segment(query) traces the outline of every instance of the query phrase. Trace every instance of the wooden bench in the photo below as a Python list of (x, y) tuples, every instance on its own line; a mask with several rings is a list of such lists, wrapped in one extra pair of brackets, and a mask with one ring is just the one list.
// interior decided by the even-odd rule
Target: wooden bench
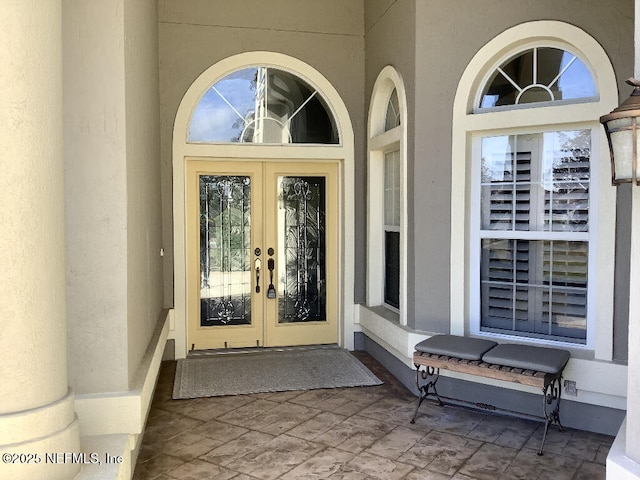
[(563, 432), (559, 414), (561, 395), (561, 384), (562, 374), (570, 356), (569, 351), (552, 348), (528, 346), (512, 344), (501, 344), (488, 340), (448, 335), (436, 335), (416, 345), (413, 360), (416, 367), (416, 385), (421, 394), (411, 423), (415, 423), (420, 405), (430, 395), (435, 395), (440, 405), (445, 405), (435, 389), (441, 369), (541, 388), (543, 396), (543, 414), (545, 425), (542, 441), (538, 455), (542, 455), (548, 429), (551, 424), (557, 424)]

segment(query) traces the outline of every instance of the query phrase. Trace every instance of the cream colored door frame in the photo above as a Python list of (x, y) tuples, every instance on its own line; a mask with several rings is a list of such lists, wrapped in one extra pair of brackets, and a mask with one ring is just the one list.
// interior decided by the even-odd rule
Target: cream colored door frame
[[(354, 349), (354, 332), (359, 331), (354, 300), (354, 143), (353, 128), (346, 106), (335, 88), (321, 73), (302, 61), (285, 55), (272, 52), (246, 52), (222, 60), (203, 72), (187, 90), (178, 108), (173, 129), (172, 179), (173, 225), (172, 235), (164, 235), (168, 246), (172, 244), (172, 249), (164, 249), (173, 255), (166, 255), (165, 260), (173, 274), (173, 308), (171, 316), (169, 338), (175, 340), (175, 358), (185, 358), (190, 346), (187, 342), (187, 279), (189, 274), (186, 251), (187, 214), (186, 209), (186, 165), (189, 160), (204, 158), (213, 158), (236, 161), (240, 159), (291, 161), (323, 161), (338, 162), (338, 265), (338, 343), (348, 349)], [(265, 64), (296, 72), (316, 87), (330, 105), (338, 125), (340, 145), (307, 145), (265, 146), (242, 144), (223, 144), (213, 145), (189, 144), (186, 140), (191, 113), (205, 90), (228, 73), (256, 64)]]

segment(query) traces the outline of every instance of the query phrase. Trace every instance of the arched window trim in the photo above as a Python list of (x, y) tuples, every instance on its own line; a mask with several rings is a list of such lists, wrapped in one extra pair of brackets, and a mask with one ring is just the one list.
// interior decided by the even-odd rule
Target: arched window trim
[[(186, 132), (184, 132), (185, 137), (184, 142), (190, 145), (241, 145), (245, 146), (266, 145), (301, 147), (309, 146), (338, 147), (343, 147), (343, 136), (342, 131), (338, 117), (331, 102), (323, 93), (323, 89), (302, 73), (285, 66), (277, 64), (264, 62), (266, 63), (248, 63), (234, 68), (217, 77), (205, 87), (199, 95), (197, 101), (193, 104), (189, 114)], [(338, 138), (338, 143), (332, 143), (323, 144), (315, 143), (284, 143), (280, 144), (272, 143), (266, 143), (262, 144), (245, 142), (222, 142), (218, 141), (212, 142), (189, 140), (189, 132), (195, 111), (208, 91), (219, 82), (229, 76), (246, 69), (263, 67), (270, 69), (280, 70), (298, 78), (306, 83), (315, 90), (315, 94), (322, 99), (332, 120), (336, 126)]]
[[(474, 136), (501, 131), (515, 131), (519, 129), (547, 129), (572, 124), (588, 125), (593, 129), (592, 148), (599, 158), (605, 158), (608, 153), (604, 134), (598, 126), (597, 118), (614, 108), (618, 104), (617, 85), (613, 68), (608, 57), (598, 42), (579, 28), (559, 21), (534, 21), (513, 27), (500, 34), (481, 48), (469, 63), (459, 82), (453, 108), (451, 215), (451, 332), (460, 335), (469, 334), (471, 323), (478, 320), (470, 318), (470, 296), (471, 288), (470, 268), (470, 234), (473, 220), (469, 210), (471, 178), (471, 163)], [(496, 65), (509, 56), (532, 45), (561, 47), (565, 50), (577, 53), (592, 73), (599, 96), (595, 102), (558, 105), (548, 104), (534, 108), (522, 108), (488, 112), (476, 115), (473, 108), (482, 92), (482, 88)], [(598, 288), (595, 294), (595, 310), (590, 313), (591, 318), (598, 318), (598, 322), (588, 325), (591, 330), (586, 349), (593, 351), (596, 359), (610, 360), (612, 356), (613, 312), (613, 263), (610, 256), (615, 247), (615, 193), (609, 184), (608, 162), (595, 161), (593, 178), (597, 180), (593, 194), (597, 201), (597, 225), (593, 225), (597, 253), (594, 262), (598, 277)]]
[[(170, 335), (176, 342), (176, 358), (185, 358), (187, 351), (186, 316), (187, 295), (186, 236), (186, 199), (185, 168), (187, 160), (200, 158), (211, 160), (218, 158), (243, 160), (248, 159), (297, 161), (338, 161), (342, 163), (340, 178), (341, 223), (342, 227), (339, 254), (341, 267), (340, 292), (339, 344), (348, 349), (353, 349), (356, 328), (355, 321), (354, 284), (355, 272), (353, 263), (355, 240), (354, 220), (355, 216), (353, 191), (355, 182), (354, 133), (349, 113), (345, 104), (335, 87), (318, 71), (308, 64), (291, 56), (269, 51), (250, 51), (227, 57), (215, 63), (199, 75), (188, 88), (179, 105), (174, 119), (172, 145), (173, 189), (173, 249), (168, 261), (173, 262), (174, 288), (174, 315)], [(194, 144), (187, 141), (188, 127), (192, 113), (206, 89), (231, 72), (257, 64), (261, 64), (293, 72), (323, 93), (335, 118), (341, 144), (317, 145), (294, 144), (286, 146), (269, 144)]]
[[(384, 208), (384, 196), (380, 194), (384, 187), (384, 163), (385, 155), (394, 151), (399, 151), (400, 171), (400, 279), (399, 306), (397, 310), (387, 306), (398, 313), (400, 325), (407, 325), (406, 309), (407, 279), (407, 212), (406, 183), (407, 167), (406, 163), (407, 141), (407, 107), (404, 83), (399, 73), (391, 66), (385, 66), (378, 76), (373, 88), (368, 118), (368, 207), (367, 304), (372, 307), (384, 305)], [(400, 112), (400, 121), (398, 126), (385, 131), (387, 108), (394, 89), (396, 90)]]

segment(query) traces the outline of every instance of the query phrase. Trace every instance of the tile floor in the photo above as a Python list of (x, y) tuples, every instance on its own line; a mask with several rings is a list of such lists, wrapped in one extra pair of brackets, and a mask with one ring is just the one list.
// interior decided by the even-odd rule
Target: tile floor
[(572, 430), (561, 433), (554, 427), (550, 430), (543, 458), (536, 455), (542, 435), (540, 423), (449, 406), (439, 407), (430, 403), (423, 403), (416, 424), (409, 424), (417, 399), (377, 362), (363, 351), (353, 353), (386, 384), (380, 386), (263, 394), (175, 401), (171, 399), (176, 362), (163, 362), (133, 480), (257, 479), (408, 480), (517, 480), (578, 480), (605, 479), (605, 461), (613, 437)]

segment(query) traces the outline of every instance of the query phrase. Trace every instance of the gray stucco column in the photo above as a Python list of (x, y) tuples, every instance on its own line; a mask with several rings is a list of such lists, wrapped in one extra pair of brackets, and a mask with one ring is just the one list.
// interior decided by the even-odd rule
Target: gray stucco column
[(632, 196), (632, 228), (630, 278), (629, 329), (629, 337), (627, 403), (626, 432), (626, 455), (640, 465), (640, 406), (639, 402), (640, 396), (640, 187), (634, 185)]
[[(629, 323), (627, 406), (626, 429), (626, 455), (640, 465), (640, 399), (640, 187), (633, 185), (632, 190), (631, 249), (630, 264), (630, 280)], [(640, 0), (635, 0), (635, 61), (634, 74), (635, 78), (640, 78), (640, 27), (638, 23), (640, 16)]]
[(0, 173), (0, 380), (0, 478), (23, 479), (45, 478), (51, 480), (73, 478), (80, 469), (80, 463), (53, 454), (71, 454), (80, 452), (78, 424), (74, 410), (74, 398), (68, 387), (67, 368), (64, 237), (62, 94), (62, 45), (61, 0), (5, 0), (0, 17)]

